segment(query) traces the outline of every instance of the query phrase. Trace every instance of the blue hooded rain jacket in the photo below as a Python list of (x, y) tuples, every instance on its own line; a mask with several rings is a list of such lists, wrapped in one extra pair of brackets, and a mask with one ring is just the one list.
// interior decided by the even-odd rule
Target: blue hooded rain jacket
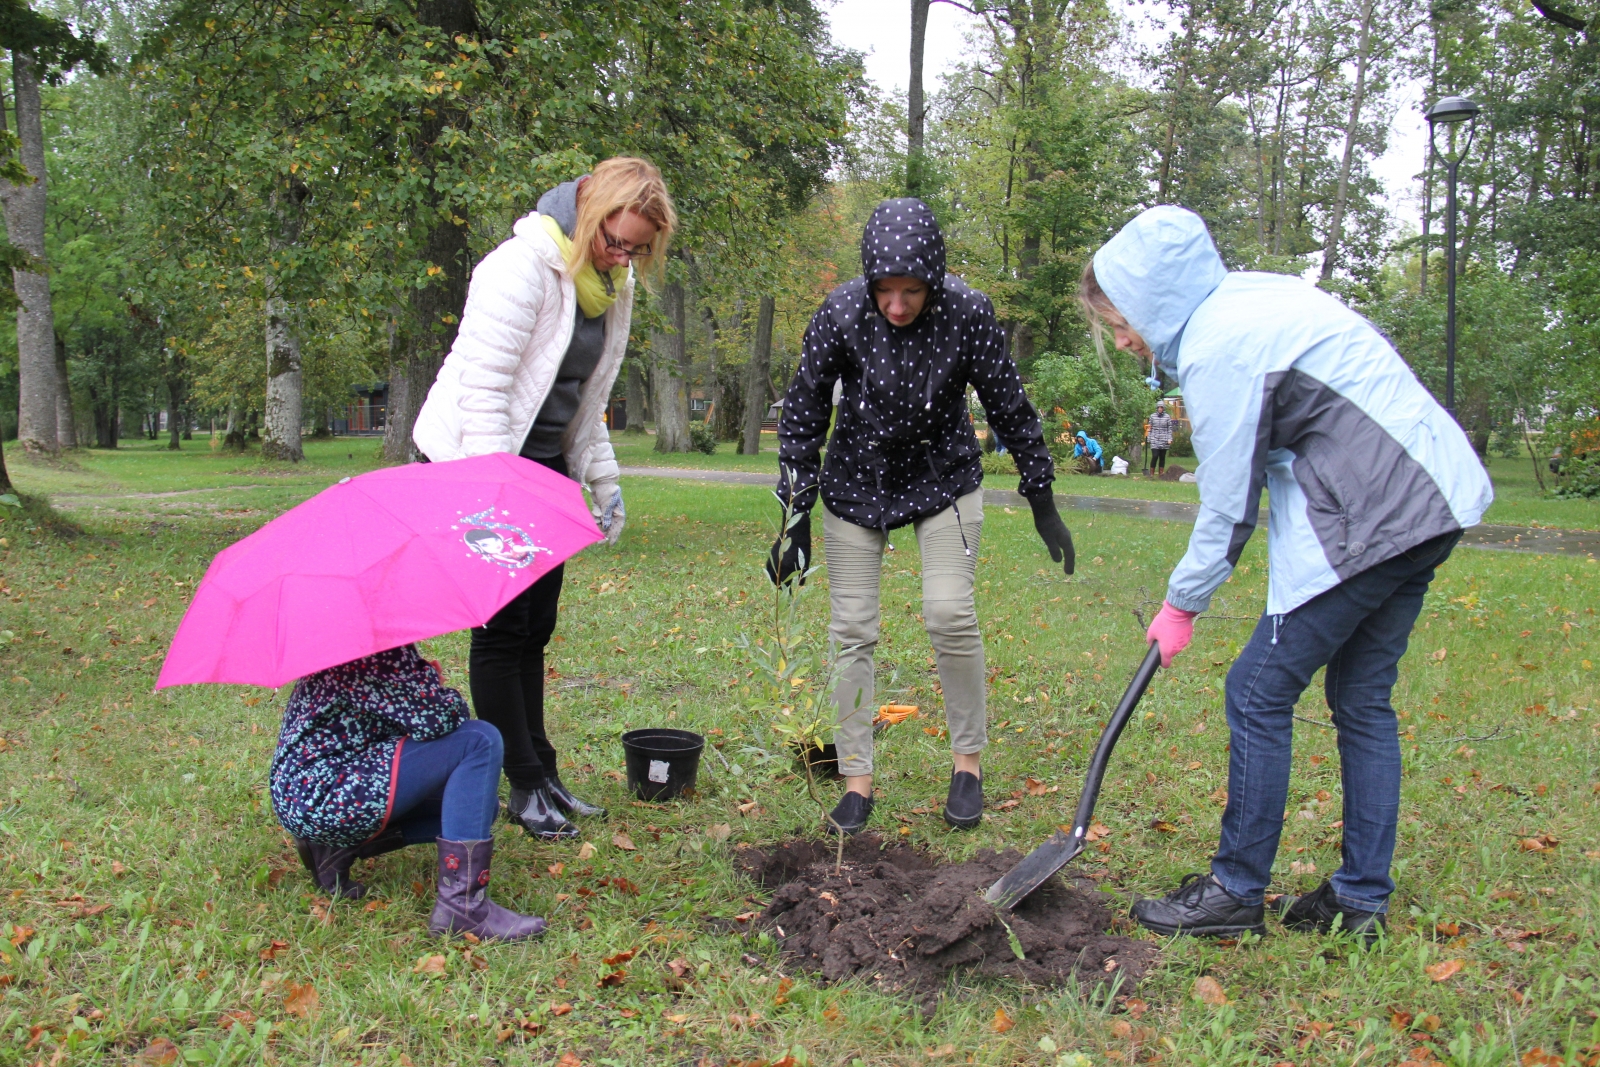
[(1336, 584), (1429, 539), (1478, 523), (1493, 497), (1490, 480), (1460, 427), (1421, 384), (1379, 330), (1334, 297), (1293, 276), (1226, 270), (1200, 217), (1177, 206), (1159, 206), (1139, 215), (1093, 256), (1096, 281), (1166, 369), (1178, 377), (1191, 424), (1202, 505), (1187, 551), (1170, 578), (1166, 599), (1177, 608), (1202, 612), (1236, 563), (1257, 522), (1261, 489), (1269, 490), (1269, 615), (1286, 614)]

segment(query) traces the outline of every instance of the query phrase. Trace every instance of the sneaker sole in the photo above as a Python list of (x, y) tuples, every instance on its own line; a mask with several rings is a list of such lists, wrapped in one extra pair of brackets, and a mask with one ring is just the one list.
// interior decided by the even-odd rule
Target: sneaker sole
[(967, 819), (958, 818), (952, 815), (947, 808), (943, 813), (943, 819), (951, 828), (959, 830), (966, 830), (975, 828), (980, 824), (982, 816), (981, 810), (977, 815)]
[(1236, 937), (1248, 932), (1261, 936), (1266, 936), (1266, 923), (1243, 925), (1220, 925), (1200, 927), (1187, 927), (1151, 922), (1135, 917), (1135, 921), (1142, 927), (1164, 936), (1174, 936), (1178, 935), (1213, 938)]

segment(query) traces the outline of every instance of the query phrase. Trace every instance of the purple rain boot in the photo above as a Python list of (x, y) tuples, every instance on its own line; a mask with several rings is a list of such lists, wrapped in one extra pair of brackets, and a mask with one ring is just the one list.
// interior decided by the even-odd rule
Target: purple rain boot
[(547, 924), (542, 918), (518, 914), (496, 904), (487, 897), (493, 848), (492, 840), (457, 842), (441, 838), (437, 838), (438, 852), (437, 898), (429, 923), (429, 932), (438, 935), (470, 933), (480, 938), (510, 941), (538, 936), (546, 930)]
[(361, 846), (346, 847), (325, 845), (295, 836), (294, 841), (297, 854), (319, 888), (332, 895), (352, 900), (360, 899), (366, 892), (366, 885), (352, 880), (348, 874), (354, 861), (362, 856)]

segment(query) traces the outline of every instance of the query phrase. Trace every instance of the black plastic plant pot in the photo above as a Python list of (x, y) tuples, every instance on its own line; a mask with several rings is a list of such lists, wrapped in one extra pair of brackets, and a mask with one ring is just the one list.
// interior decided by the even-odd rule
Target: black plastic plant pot
[(790, 744), (790, 750), (794, 755), (797, 768), (803, 772), (805, 763), (809, 761), (813, 774), (820, 780), (831, 780), (843, 778), (839, 770), (836, 745), (832, 742), (819, 746), (812, 747), (808, 753), (798, 744)]
[(643, 800), (652, 801), (673, 799), (696, 784), (698, 768), (705, 741), (702, 735), (690, 731), (665, 728), (645, 728), (626, 732), (622, 736), (626, 764), (627, 784), (631, 792)]

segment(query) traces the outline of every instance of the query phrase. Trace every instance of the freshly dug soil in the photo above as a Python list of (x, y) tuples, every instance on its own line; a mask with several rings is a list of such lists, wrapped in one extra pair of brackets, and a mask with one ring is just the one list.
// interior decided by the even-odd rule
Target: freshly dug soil
[[(1004, 917), (980, 898), (985, 889), (1023, 858), (1019, 851), (981, 851), (966, 863), (941, 865), (909, 847), (864, 834), (848, 841), (843, 870), (836, 875), (834, 843), (792, 840), (766, 850), (748, 846), (735, 859), (745, 874), (776, 893), (757, 924), (772, 932), (793, 964), (833, 981), (860, 975), (888, 989), (916, 993), (929, 1013), (952, 970), (1009, 977), (1041, 985), (1060, 985), (1075, 975), (1083, 988), (1122, 975), (1123, 989), (1130, 990), (1156, 962), (1160, 950), (1152, 943), (1109, 934), (1113, 917), (1094, 892), (1070, 886), (1057, 874)], [(1007, 924), (1024, 952), (1021, 960), (1013, 950)]]
[(1177, 482), (1183, 474), (1191, 473), (1189, 470), (1181, 465), (1173, 463), (1168, 463), (1165, 467), (1163, 472), (1158, 476), (1159, 480), (1170, 482)]

